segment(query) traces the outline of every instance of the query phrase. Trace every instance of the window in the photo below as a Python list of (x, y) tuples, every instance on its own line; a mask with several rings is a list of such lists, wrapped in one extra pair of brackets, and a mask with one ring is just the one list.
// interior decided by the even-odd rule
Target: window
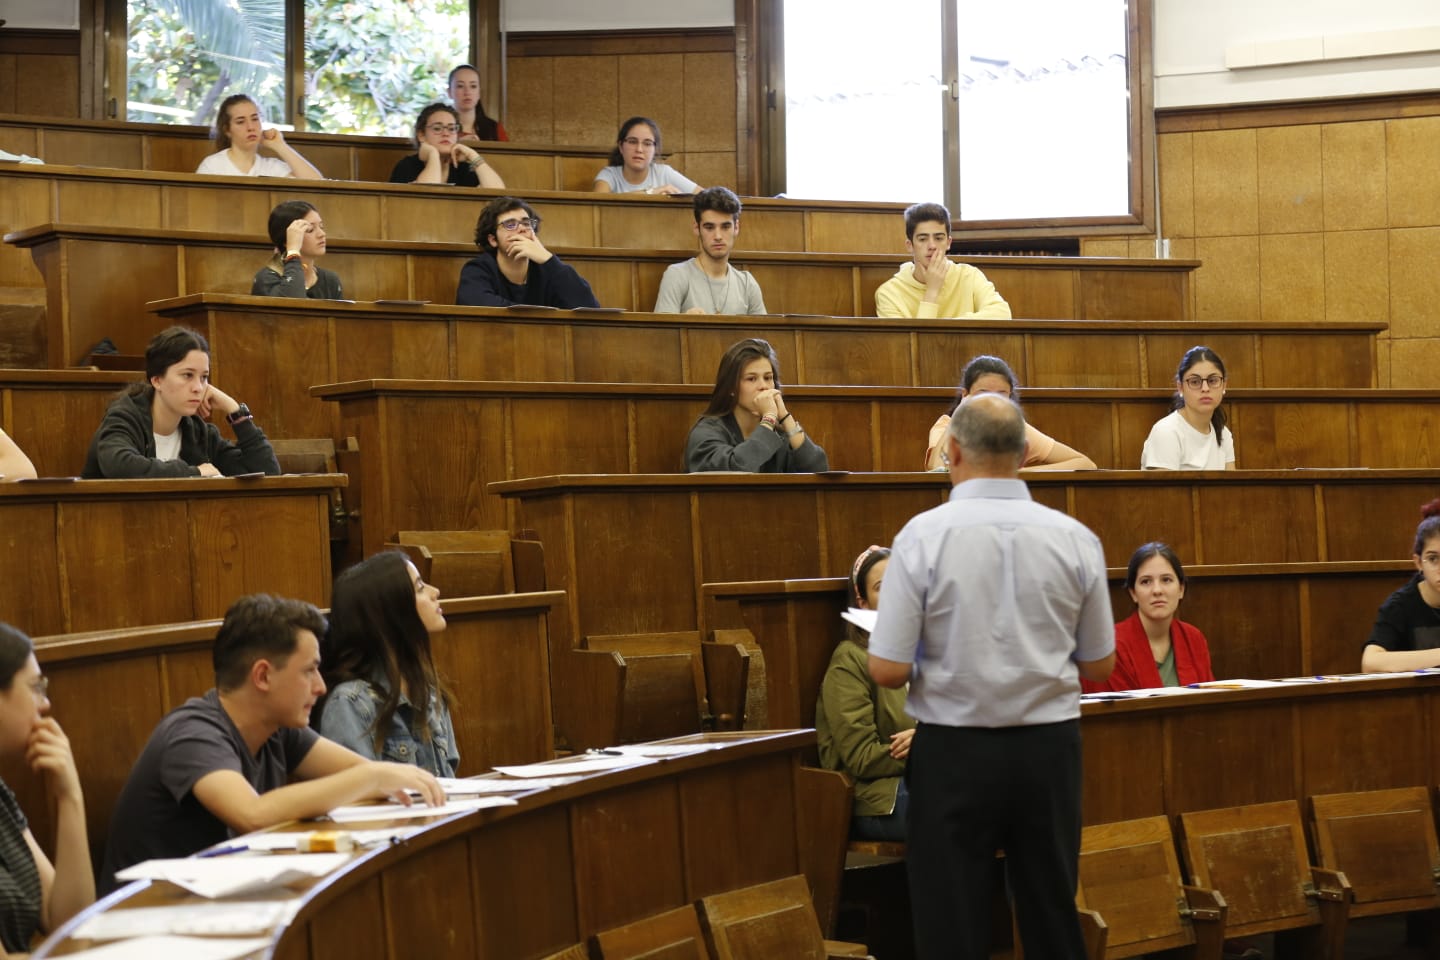
[(780, 95), (771, 135), (784, 183), (769, 186), (790, 196), (826, 199), (902, 201), (944, 200), (958, 221), (977, 226), (1016, 224), (1124, 225), (1131, 230), (1143, 218), (1147, 124), (1140, 96), (1149, 16), (1124, 0), (890, 0), (882, 10), (857, 0), (782, 0), (782, 41), (770, 69)]
[[(446, 78), (451, 67), (470, 60), (471, 0), (408, 0), (404, 3), (357, 3), (346, 0), (128, 0), (126, 92), (129, 120), (209, 125), (225, 96), (243, 92), (255, 98), (266, 122), (337, 133), (408, 135), (422, 106), (446, 97)], [(292, 80), (287, 55), (287, 23), (301, 22), (303, 35), (292, 39), (292, 48), (305, 50)]]

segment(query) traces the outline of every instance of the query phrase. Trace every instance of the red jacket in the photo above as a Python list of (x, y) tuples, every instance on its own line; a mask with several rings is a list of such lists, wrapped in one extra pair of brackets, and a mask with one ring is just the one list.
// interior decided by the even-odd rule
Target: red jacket
[[(1110, 677), (1104, 682), (1081, 681), (1083, 693), (1088, 693), (1161, 687), (1162, 682), (1138, 611), (1116, 625), (1116, 665)], [(1175, 618), (1171, 626), (1171, 638), (1179, 684), (1214, 681), (1206, 637), (1196, 628)]]

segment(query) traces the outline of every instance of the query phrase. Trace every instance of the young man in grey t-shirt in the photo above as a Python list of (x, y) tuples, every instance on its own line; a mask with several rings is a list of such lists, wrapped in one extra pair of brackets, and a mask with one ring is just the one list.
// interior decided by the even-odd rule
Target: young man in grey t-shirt
[(730, 255), (740, 230), (741, 200), (725, 187), (710, 187), (694, 196), (695, 233), (699, 241), (699, 256), (668, 267), (662, 277), (655, 309), (657, 313), (764, 315), (766, 311), (759, 285), (749, 273), (730, 265)]

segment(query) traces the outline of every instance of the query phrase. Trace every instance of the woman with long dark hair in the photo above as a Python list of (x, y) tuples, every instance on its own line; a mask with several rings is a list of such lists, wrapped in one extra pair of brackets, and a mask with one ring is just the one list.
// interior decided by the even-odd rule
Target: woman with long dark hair
[(1440, 666), (1440, 498), (1421, 507), (1422, 519), (1416, 530), (1411, 553), (1416, 572), (1407, 584), (1391, 594), (1381, 606), (1362, 654), (1362, 672), (1400, 672)]
[(454, 104), (461, 128), (460, 142), (508, 141), (509, 137), (502, 124), (487, 115), (482, 102), (480, 76), (478, 70), (470, 64), (462, 64), (452, 69), (448, 77), (448, 92), (450, 100)]
[(316, 260), (327, 252), (327, 240), (323, 221), (317, 209), (307, 201), (291, 200), (280, 203), (272, 210), (267, 223), (267, 233), (275, 251), (268, 264), (257, 273), (252, 283), (252, 295), (320, 299), (343, 299), (343, 289), (338, 275), (317, 265)]
[(461, 142), (461, 121), (455, 109), (438, 101), (425, 107), (418, 116), (412, 135), (418, 153), (402, 157), (391, 171), (390, 182), (470, 187), (503, 188), (505, 184), (502, 178), (475, 149)]
[(1236, 468), (1233, 436), (1227, 425), (1227, 415), (1222, 406), (1227, 380), (1225, 365), (1219, 356), (1207, 346), (1198, 345), (1188, 350), (1181, 359), (1175, 378), (1176, 392), (1172, 400), (1172, 412), (1153, 426), (1145, 442), (1142, 454), (1142, 468), (1174, 470), (1232, 470)]
[(628, 119), (622, 124), (607, 166), (596, 174), (593, 191), (622, 193), (637, 192), (666, 195), (699, 193), (702, 188), (668, 164), (656, 162), (656, 157), (663, 155), (661, 135), (657, 123), (649, 118), (637, 116)]
[(688, 434), (685, 452), (685, 472), (732, 471), (771, 473), (828, 471), (826, 452), (812, 441), (786, 406), (781, 390), (779, 361), (771, 345), (763, 339), (746, 339), (733, 344), (721, 358), (710, 402)]
[(437, 776), (453, 777), (460, 760), (451, 716), (452, 696), (435, 668), (431, 647), (433, 638), (447, 628), (437, 588), (424, 582), (413, 564), (400, 552), (386, 550), (346, 570), (335, 581), (327, 635), (321, 647), (322, 672), (328, 691), (315, 711), (318, 732), (370, 759), (416, 764)]
[[(88, 479), (117, 479), (233, 476), (254, 473), (277, 475), (281, 472), (272, 447), (246, 404), (238, 402), (210, 382), (209, 344), (199, 332), (183, 326), (173, 326), (156, 335), (147, 346), (145, 357), (146, 381), (130, 385), (110, 405), (93, 438), (81, 476)], [(213, 414), (223, 418), (235, 434), (235, 444), (223, 439), (215, 425), (206, 421)]]

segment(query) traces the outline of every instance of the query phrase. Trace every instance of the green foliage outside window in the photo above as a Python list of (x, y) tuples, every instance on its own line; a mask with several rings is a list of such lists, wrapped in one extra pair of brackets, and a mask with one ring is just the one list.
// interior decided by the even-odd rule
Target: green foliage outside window
[[(303, 0), (305, 17), (305, 128), (325, 132), (407, 136), (422, 106), (444, 97), (448, 70), (469, 58), (469, 0), (408, 0), (362, 3), (339, 0)], [(127, 116), (134, 121), (210, 125), (220, 101), (234, 93), (247, 93), (259, 103), (262, 115), (269, 123), (288, 123), (284, 70), (286, 0), (130, 0), (128, 14)]]

